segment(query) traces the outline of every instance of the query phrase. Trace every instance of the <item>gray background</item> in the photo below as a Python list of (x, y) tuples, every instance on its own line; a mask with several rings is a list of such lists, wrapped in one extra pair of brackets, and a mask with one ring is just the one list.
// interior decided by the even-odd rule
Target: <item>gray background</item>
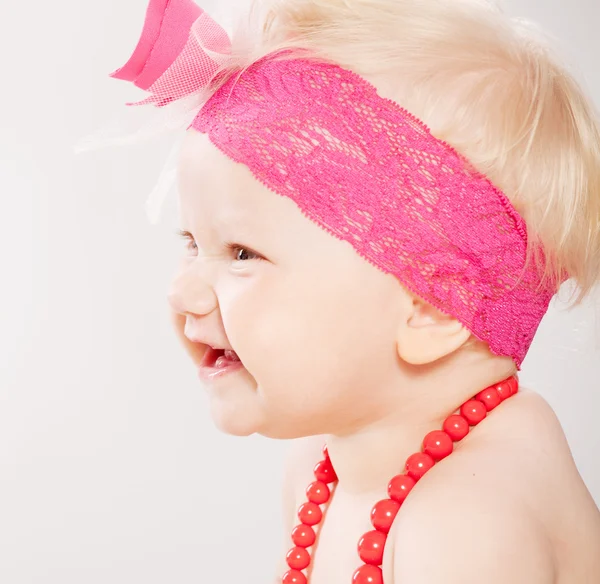
[[(140, 147), (107, 150), (74, 158), (71, 146), (81, 137), (104, 125), (132, 94), (132, 88), (106, 76), (128, 59), (141, 28), (146, 0), (2, 2), (4, 8), (0, 26), (0, 62), (3, 73), (0, 115), (0, 151), (2, 284), (0, 292), (0, 576), (1, 584), (132, 584), (269, 582), (281, 547), (280, 478), (285, 443), (254, 437), (242, 439), (221, 435), (212, 426), (203, 389), (169, 327), (165, 292), (182, 244), (172, 233), (177, 226), (174, 202), (169, 202), (161, 226), (149, 227), (142, 207), (171, 144), (159, 140)], [(521, 372), (522, 383), (546, 396), (561, 419), (581, 473), (594, 496), (600, 503), (600, 424), (600, 323), (598, 306), (590, 304), (570, 312), (553, 303)], [(504, 4), (511, 13), (535, 18), (561, 40), (563, 56), (577, 67), (577, 75), (600, 103), (600, 41), (596, 31), (600, 13), (597, 0), (514, 0)], [(234, 4), (206, 0), (203, 5), (227, 27)]]

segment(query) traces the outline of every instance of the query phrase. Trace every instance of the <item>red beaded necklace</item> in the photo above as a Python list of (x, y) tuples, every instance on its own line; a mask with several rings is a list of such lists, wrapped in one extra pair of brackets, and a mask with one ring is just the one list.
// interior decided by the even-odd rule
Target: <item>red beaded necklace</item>
[[(418, 480), (438, 462), (453, 452), (453, 443), (461, 440), (469, 433), (470, 427), (475, 426), (485, 418), (488, 413), (506, 399), (518, 392), (518, 378), (514, 376), (487, 388), (463, 404), (457, 412), (446, 419), (441, 430), (434, 430), (425, 436), (421, 451), (408, 457), (405, 467), (405, 473), (393, 477), (388, 485), (389, 498), (379, 501), (371, 510), (371, 520), (374, 530), (365, 533), (358, 542), (358, 554), (363, 564), (353, 573), (352, 584), (384, 584), (381, 567), (387, 535), (402, 504)], [(286, 560), (290, 569), (282, 576), (282, 584), (307, 584), (307, 577), (303, 571), (309, 567), (311, 558), (308, 550), (316, 541), (315, 527), (321, 522), (323, 515), (321, 507), (329, 501), (331, 493), (328, 485), (336, 482), (337, 478), (325, 445), (323, 449), (324, 458), (314, 468), (315, 481), (310, 484), (306, 491), (308, 501), (298, 508), (298, 517), (301, 523), (293, 529), (291, 536), (295, 546), (287, 553)]]

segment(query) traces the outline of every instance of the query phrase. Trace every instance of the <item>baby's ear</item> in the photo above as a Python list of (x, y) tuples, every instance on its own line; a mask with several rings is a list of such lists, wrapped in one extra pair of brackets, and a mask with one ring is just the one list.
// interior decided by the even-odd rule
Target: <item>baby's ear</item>
[(408, 310), (399, 324), (397, 340), (398, 353), (401, 359), (410, 364), (417, 365), (431, 363), (456, 351), (470, 339), (471, 333), (462, 323), (453, 317), (444, 313), (418, 297), (413, 296), (412, 302), (408, 304)]

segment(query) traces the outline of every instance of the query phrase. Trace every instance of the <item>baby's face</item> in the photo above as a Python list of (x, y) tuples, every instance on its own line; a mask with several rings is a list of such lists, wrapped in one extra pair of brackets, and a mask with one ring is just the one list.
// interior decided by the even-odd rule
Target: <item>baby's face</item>
[(233, 162), (214, 146), (205, 135), (189, 129), (184, 143), (179, 167), (180, 229), (190, 232), (194, 240), (184, 252), (169, 294), (175, 326), (190, 356), (197, 365), (205, 352), (205, 346), (188, 341), (185, 336), (203, 339), (218, 346), (232, 347), (245, 367), (207, 383), (213, 419), (222, 431), (242, 436), (254, 433), (283, 438), (344, 431), (379, 414), (384, 405), (377, 397), (379, 391), (390, 386), (397, 372), (396, 327), (401, 316), (400, 285), (393, 276), (383, 273), (361, 258), (349, 244), (338, 240), (304, 216), (292, 200), (274, 193), (259, 182), (245, 165)]

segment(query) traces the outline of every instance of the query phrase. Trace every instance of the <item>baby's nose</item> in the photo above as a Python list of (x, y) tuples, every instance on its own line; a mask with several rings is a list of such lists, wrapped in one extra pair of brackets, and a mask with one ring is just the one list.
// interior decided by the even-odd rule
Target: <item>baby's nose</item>
[(202, 278), (197, 274), (194, 275), (183, 273), (174, 278), (167, 293), (167, 300), (169, 305), (174, 312), (181, 314), (204, 315), (208, 314), (214, 310), (218, 304), (215, 293), (211, 286)]
[(184, 314), (185, 310), (183, 306), (181, 295), (178, 290), (171, 286), (168, 292), (167, 297), (167, 301), (172, 311), (179, 314)]

